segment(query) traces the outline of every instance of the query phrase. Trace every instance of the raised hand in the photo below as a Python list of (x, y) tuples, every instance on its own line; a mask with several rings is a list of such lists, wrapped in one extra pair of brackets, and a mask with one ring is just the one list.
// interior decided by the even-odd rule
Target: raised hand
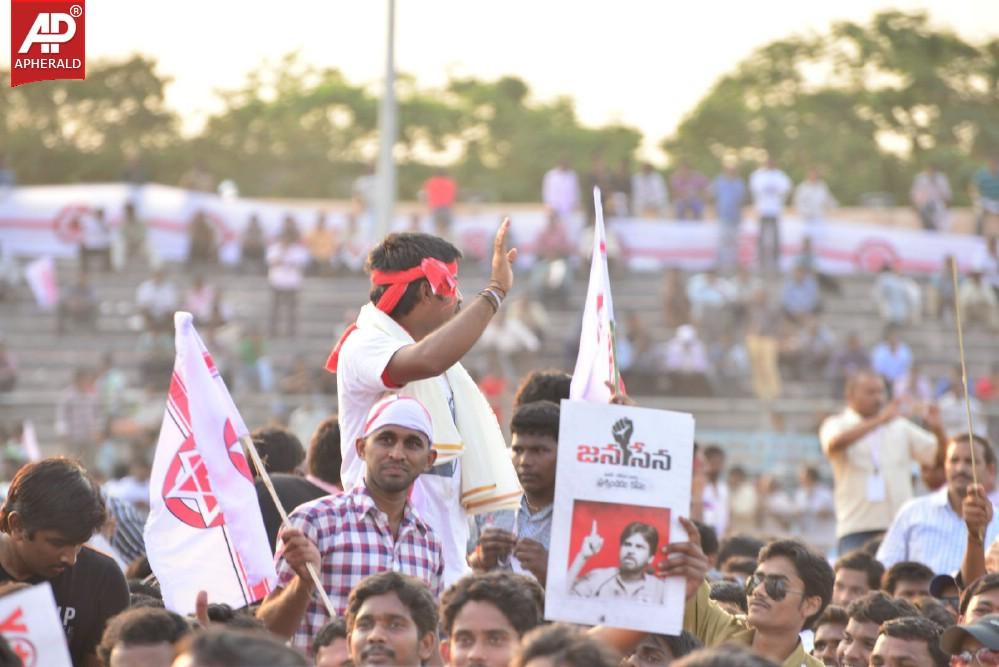
[(992, 505), (988, 498), (984, 487), (980, 484), (969, 485), (967, 493), (962, 502), (962, 516), (967, 526), (969, 533), (983, 539), (987, 528), (992, 519), (993, 513)]
[(592, 521), (591, 533), (584, 538), (581, 549), (581, 553), (584, 558), (590, 558), (598, 553), (602, 549), (603, 543), (603, 539), (599, 534), (596, 519)]
[(505, 247), (506, 238), (511, 224), (509, 218), (504, 218), (495, 237), (491, 268), (490, 287), (499, 289), (504, 297), (509, 293), (513, 285), (513, 263), (517, 256), (518, 251), (514, 248), (507, 251)]

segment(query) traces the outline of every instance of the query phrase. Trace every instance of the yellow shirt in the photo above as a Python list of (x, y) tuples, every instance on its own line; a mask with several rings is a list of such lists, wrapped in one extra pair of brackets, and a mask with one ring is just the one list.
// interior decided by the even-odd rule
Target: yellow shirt
[[(819, 434), (821, 445), (832, 466), (835, 485), (834, 494), (837, 528), (837, 537), (859, 532), (887, 530), (900, 507), (913, 496), (912, 475), (914, 462), (931, 466), (936, 460), (938, 442), (934, 435), (903, 418), (898, 418), (873, 430), (847, 448), (835, 454), (829, 454), (829, 444), (837, 436), (862, 422), (864, 417), (848, 407), (844, 412), (829, 417), (822, 423)], [(873, 502), (868, 497), (868, 481), (878, 468), (884, 481), (884, 500)]]
[[(727, 643), (733, 643), (751, 647), (756, 631), (748, 625), (745, 617), (730, 615), (709, 598), (710, 587), (705, 581), (699, 588), (694, 598), (687, 600), (685, 607), (684, 624), (683, 629), (694, 635), (708, 648)], [(781, 663), (782, 667), (824, 667), (822, 661), (806, 653), (799, 639), (794, 651)]]

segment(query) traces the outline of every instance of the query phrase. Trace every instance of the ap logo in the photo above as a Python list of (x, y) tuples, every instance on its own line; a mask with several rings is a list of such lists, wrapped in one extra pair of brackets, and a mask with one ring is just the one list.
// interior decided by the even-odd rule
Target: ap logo
[(11, 27), (11, 86), (38, 81), (62, 79), (85, 79), (85, 17), (84, 0), (12, 0)]
[[(35, 21), (26, 37), (18, 50), (19, 54), (27, 54), (34, 44), (40, 44), (40, 50), (42, 54), (57, 54), (60, 50), (60, 45), (72, 39), (76, 33), (76, 21), (70, 14), (60, 13), (43, 13), (38, 14)], [(78, 13), (82, 15), (82, 8), (74, 6)]]

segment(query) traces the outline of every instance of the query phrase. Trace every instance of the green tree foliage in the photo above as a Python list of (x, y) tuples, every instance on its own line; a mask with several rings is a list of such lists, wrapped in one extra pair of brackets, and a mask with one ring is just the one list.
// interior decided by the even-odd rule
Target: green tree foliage
[(828, 34), (790, 37), (761, 47), (718, 82), (662, 146), (668, 153), (683, 156), (707, 171), (714, 171), (725, 156), (736, 155), (749, 164), (766, 149), (797, 179), (812, 165), (824, 167), (828, 182), (843, 202), (856, 202), (864, 192), (887, 191), (904, 203), (914, 173), (931, 160), (948, 172), (956, 189), (962, 187), (984, 153), (999, 148), (999, 41), (973, 46), (948, 30), (934, 27), (926, 14), (891, 11), (878, 14), (866, 25), (849, 22), (836, 23)]
[[(841, 202), (855, 203), (865, 191), (888, 191), (904, 203), (913, 174), (928, 160), (939, 163), (960, 191), (986, 151), (999, 149), (999, 38), (976, 45), (932, 24), (926, 14), (891, 11), (875, 15), (867, 24), (837, 23), (825, 34), (788, 37), (763, 46), (719, 80), (662, 145), (673, 163), (682, 157), (711, 175), (726, 155), (739, 155), (747, 169), (768, 149), (796, 180), (810, 165), (820, 165)], [(378, 147), (378, 86), (351, 83), (337, 69), (314, 67), (293, 53), (274, 64), (258, 67), (237, 89), (218, 92), (221, 106), (193, 136), (183, 134), (177, 113), (166, 106), (164, 95), (169, 79), (157, 73), (154, 61), (137, 55), (121, 61), (91, 63), (86, 81), (59, 81), (0, 88), (0, 154), (6, 154), (21, 183), (119, 181), (130, 156), (139, 156), (151, 181), (174, 184), (194, 164), (202, 164), (219, 179), (232, 179), (245, 195), (280, 197), (347, 197), (354, 179), (372, 165)], [(536, 100), (524, 80), (509, 76), (490, 81), (456, 77), (441, 89), (424, 89), (404, 74), (398, 78), (399, 140), (396, 149), (400, 198), (413, 199), (425, 179), (442, 164), (457, 177), (464, 197), (492, 201), (538, 201), (543, 173), (562, 157), (584, 173), (598, 152), (611, 167), (633, 157), (642, 137), (636, 129), (621, 125), (586, 127), (578, 120), (572, 99)]]
[[(164, 92), (169, 80), (155, 72), (155, 65), (151, 59), (135, 56), (121, 62), (93, 62), (84, 81), (51, 81), (34, 83), (13, 88), (3, 85), (0, 90), (0, 152), (5, 153), (22, 183), (41, 183), (113, 181), (119, 179), (128, 156), (134, 154), (157, 155), (170, 150), (178, 140), (178, 117), (165, 105)], [(1, 71), (0, 76), (9, 79), (9, 71)]]

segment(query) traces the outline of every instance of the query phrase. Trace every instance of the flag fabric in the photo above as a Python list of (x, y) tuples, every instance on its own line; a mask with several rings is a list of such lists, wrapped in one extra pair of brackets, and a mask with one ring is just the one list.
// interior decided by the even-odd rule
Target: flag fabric
[(51, 586), (47, 581), (4, 596), (0, 599), (0, 633), (20, 659), (24, 667), (73, 667), (65, 635)]
[(54, 309), (58, 303), (59, 292), (54, 261), (51, 256), (43, 256), (29, 263), (24, 270), (26, 280), (36, 300), (37, 305), (43, 310), (50, 311)]
[(150, 512), (144, 534), (149, 563), (161, 586), (165, 607), (180, 614), (193, 614), (198, 591), (207, 590), (210, 602), (226, 603), (237, 609), (263, 598), (277, 582), (274, 564), (250, 470), (239, 439), (249, 434), (214, 363), (194, 327), (190, 313), (175, 313), (176, 358), (150, 482)]
[(34, 462), (38, 461), (42, 458), (35, 428), (31, 420), (25, 420), (22, 424), (22, 432), (21, 443), (24, 454), (28, 461)]
[(615, 323), (607, 263), (606, 238), (600, 191), (596, 186), (593, 191), (595, 208), (594, 242), (588, 288), (583, 315), (579, 351), (570, 386), (570, 399), (606, 403), (611, 399), (611, 391), (608, 382), (624, 391), (617, 367), (614, 333)]

